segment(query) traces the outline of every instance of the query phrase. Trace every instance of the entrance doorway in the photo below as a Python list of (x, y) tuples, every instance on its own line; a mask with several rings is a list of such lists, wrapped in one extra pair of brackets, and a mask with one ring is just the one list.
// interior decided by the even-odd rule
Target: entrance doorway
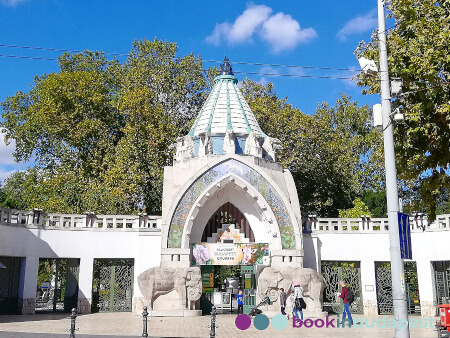
[(35, 309), (37, 313), (54, 312), (70, 312), (72, 308), (77, 308), (78, 294), (79, 259), (59, 259), (40, 259), (39, 263), (38, 278), (36, 290), (36, 307)]
[(450, 261), (436, 261), (432, 262), (434, 270), (435, 275), (436, 295), (436, 301), (437, 305), (448, 304), (450, 301)]
[(20, 275), (21, 257), (7, 257), (1, 256), (0, 261), (5, 267), (0, 269), (0, 314), (15, 314), (18, 312), (19, 296), (19, 283)]
[[(207, 223), (203, 232), (201, 242), (207, 242), (216, 241), (218, 237), (213, 235), (218, 234), (222, 228), (223, 224), (229, 225), (233, 224), (235, 229), (239, 231), (248, 242), (254, 242), (255, 240), (253, 232), (248, 221), (243, 213), (235, 206), (231, 203), (227, 202), (217, 209), (215, 213), (211, 216)], [(240, 242), (239, 240), (236, 242)]]
[(244, 300), (243, 312), (247, 315), (250, 311), (256, 304), (256, 289), (255, 266), (223, 265), (203, 265), (201, 268), (203, 290), (200, 305), (202, 310), (202, 314), (207, 315), (211, 313), (213, 304), (215, 306), (218, 313), (237, 313), (238, 310), (237, 305), (236, 296), (239, 290), (243, 290)]
[(133, 271), (134, 259), (94, 259), (93, 289), (92, 293), (93, 297), (91, 312), (131, 312), (132, 310)]
[[(376, 272), (376, 283), (378, 311), (378, 315), (393, 314), (393, 305), (392, 286), (391, 267), (390, 262), (375, 262)], [(406, 287), (408, 312), (410, 314), (420, 314), (420, 302), (416, 262), (412, 261), (404, 262), (404, 267)]]
[(340, 292), (341, 290), (339, 283), (342, 280), (354, 291), (355, 299), (351, 306), (351, 313), (364, 313), (361, 286), (361, 279), (360, 262), (356, 261), (322, 261), (321, 269), (325, 282), (323, 305), (324, 311), (339, 313), (343, 313), (343, 301), (335, 296), (336, 292)]

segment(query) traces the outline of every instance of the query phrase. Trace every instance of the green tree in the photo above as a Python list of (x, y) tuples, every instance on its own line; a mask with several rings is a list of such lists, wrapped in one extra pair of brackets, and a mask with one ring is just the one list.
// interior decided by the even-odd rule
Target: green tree
[(386, 194), (385, 190), (375, 191), (370, 190), (364, 192), (363, 195), (362, 200), (369, 210), (373, 217), (387, 217), (387, 207)]
[[(398, 175), (400, 179), (416, 184), (418, 189), (412, 189), (409, 196), (412, 208), (418, 210), (423, 209), (427, 211), (431, 219), (435, 218), (440, 189), (450, 187), (450, 181), (448, 173), (450, 160), (450, 85), (450, 1), (446, 0), (391, 0), (388, 4), (389, 16), (395, 18), (396, 26), (388, 32), (387, 45), (390, 77), (403, 79), (403, 95), (393, 101), (393, 108), (404, 106), (405, 124), (397, 124), (394, 129), (395, 135)], [(378, 61), (378, 40), (375, 33), (369, 43), (361, 42), (356, 51), (357, 57), (361, 56)], [(380, 87), (378, 77), (360, 73), (358, 85), (367, 87), (362, 93), (378, 93)]]
[(326, 103), (319, 104), (314, 115), (307, 115), (288, 103), (286, 98), (278, 98), (271, 83), (263, 85), (247, 79), (242, 82), (241, 89), (263, 130), (266, 134), (280, 139), (284, 148), (279, 153), (280, 162), (293, 173), (303, 214), (316, 213), (321, 216), (338, 216), (338, 209), (345, 209), (351, 207), (351, 201), (368, 189), (377, 189), (382, 185), (381, 156), (381, 133), (370, 127), (370, 110), (368, 106), (360, 107), (347, 96), (343, 95), (338, 98), (334, 107)]
[(347, 209), (339, 210), (339, 217), (342, 218), (359, 218), (363, 215), (368, 215), (372, 217), (373, 216), (370, 211), (369, 209), (360, 198), (358, 198), (353, 201), (353, 208)]
[(26, 161), (33, 157), (37, 167), (15, 176), (8, 186), (19, 188), (19, 180), (36, 182), (23, 188), (22, 200), (15, 196), (16, 205), (23, 207), (39, 207), (50, 212), (63, 212), (132, 213), (143, 208), (150, 213), (161, 213), (162, 167), (172, 162), (169, 147), (180, 134), (187, 134), (192, 118), (199, 109), (211, 86), (214, 68), (204, 74), (201, 59), (192, 55), (177, 57), (177, 44), (156, 40), (152, 41), (143, 40), (135, 41), (126, 61), (122, 65), (115, 59), (109, 60), (100, 52), (89, 52), (62, 55), (59, 59), (60, 72), (37, 76), (29, 93), (19, 92), (2, 103), (2, 116), (4, 120), (0, 124), (5, 129), (6, 141), (14, 139), (16, 143), (15, 157), (17, 161)]

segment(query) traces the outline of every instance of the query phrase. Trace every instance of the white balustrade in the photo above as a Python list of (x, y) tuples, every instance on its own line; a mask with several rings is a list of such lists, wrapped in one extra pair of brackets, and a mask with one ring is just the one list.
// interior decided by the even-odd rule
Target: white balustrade
[[(94, 213), (76, 214), (44, 213), (41, 209), (36, 209), (29, 211), (12, 209), (0, 208), (0, 225), (32, 227), (42, 226), (48, 228), (55, 228), (100, 229), (104, 231), (121, 229), (119, 230), (126, 231), (136, 229), (150, 229), (161, 230), (162, 222), (161, 216), (153, 216), (145, 214), (133, 215), (95, 215)], [(354, 218), (319, 218), (310, 216), (306, 222), (305, 231), (322, 232), (356, 233), (367, 232), (388, 232), (388, 218), (372, 218), (368, 217)], [(426, 215), (417, 214), (409, 217), (411, 231), (416, 232), (431, 230), (450, 230), (450, 214), (437, 215), (436, 220), (429, 224)]]
[(34, 227), (40, 226), (51, 229), (69, 228), (84, 229), (100, 229), (105, 231), (110, 230), (135, 231), (134, 229), (149, 229), (160, 230), (162, 225), (161, 216), (157, 216), (145, 215), (145, 217), (134, 215), (95, 215), (94, 213), (78, 214), (45, 213), (40, 210), (35, 209), (30, 211), (0, 208), (0, 225)]

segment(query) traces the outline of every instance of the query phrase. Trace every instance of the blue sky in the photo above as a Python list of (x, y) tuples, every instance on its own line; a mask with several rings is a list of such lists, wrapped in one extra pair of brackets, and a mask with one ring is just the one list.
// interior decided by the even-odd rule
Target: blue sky
[[(307, 1), (303, 0), (246, 2), (242, 1), (144, 1), (94, 0), (90, 1), (48, 0), (0, 0), (0, 44), (76, 50), (99, 50), (116, 53), (128, 53), (133, 40), (146, 38), (151, 40), (155, 37), (164, 40), (177, 42), (181, 56), (192, 52), (206, 60), (222, 60), (226, 52), (231, 61), (255, 63), (342, 68), (360, 68), (353, 53), (360, 40), (370, 41), (371, 32), (377, 26), (376, 11), (377, 0), (348, 0), (344, 1), (324, 0)], [(251, 79), (263, 82), (273, 81), (278, 97), (288, 97), (288, 101), (307, 114), (313, 113), (318, 103), (325, 101), (333, 104), (341, 92), (350, 95), (361, 104), (374, 104), (379, 102), (379, 95), (361, 96), (361, 91), (352, 80), (318, 79), (261, 75), (247, 75)], [(28, 91), (35, 75), (58, 71), (57, 62), (51, 61), (0, 57), (0, 101), (20, 90)], [(351, 71), (277, 67), (269, 66), (234, 65), (233, 69), (237, 72), (275, 73), (279, 74), (348, 77), (356, 73)], [(12, 155), (15, 145), (5, 146), (2, 133), (0, 139), (0, 180), (4, 179), (11, 171), (24, 169), (28, 165), (14, 163)], [(0, 47), (0, 55), (8, 55), (57, 58), (60, 52)], [(246, 75), (236, 73), (239, 80)], [(215, 64), (205, 62), (205, 67)]]

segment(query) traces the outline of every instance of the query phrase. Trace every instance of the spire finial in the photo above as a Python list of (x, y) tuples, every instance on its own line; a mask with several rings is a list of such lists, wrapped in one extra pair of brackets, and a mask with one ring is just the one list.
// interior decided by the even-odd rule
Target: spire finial
[(220, 67), (220, 75), (234, 75), (232, 70), (232, 66), (230, 65), (229, 60), (227, 56), (224, 57), (224, 62)]

